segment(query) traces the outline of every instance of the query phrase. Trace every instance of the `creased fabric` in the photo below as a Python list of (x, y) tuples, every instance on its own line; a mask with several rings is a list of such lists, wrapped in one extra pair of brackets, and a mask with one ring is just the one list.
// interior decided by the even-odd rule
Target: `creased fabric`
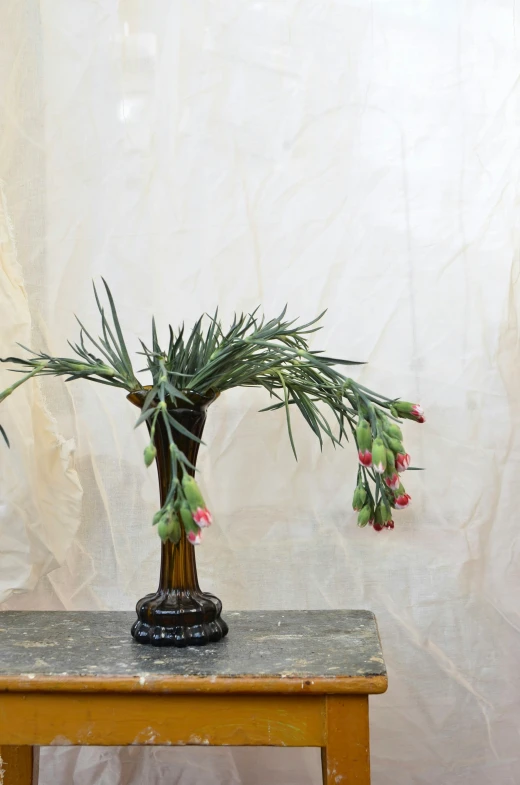
[[(9, 397), (2, 405), (2, 415), (8, 421), (13, 450), (2, 449), (0, 453), (0, 469), (2, 480), (0, 495), (0, 602), (8, 599), (13, 593), (35, 589), (39, 580), (62, 564), (79, 526), (82, 488), (73, 464), (74, 442), (72, 438), (67, 440), (57, 433), (54, 422), (46, 409), (37, 384), (17, 390), (16, 400)], [(31, 334), (31, 316), (20, 267), (17, 263), (13, 234), (4, 195), (0, 189), (0, 310), (2, 314), (2, 355), (7, 357), (17, 342), (28, 345)], [(1, 384), (3, 389), (17, 379), (2, 369)]]
[[(328, 308), (312, 347), (368, 363), (352, 370), (358, 380), (379, 391), (423, 403), (428, 419), (424, 426), (405, 425), (405, 443), (419, 471), (405, 476), (413, 504), (397, 516), (393, 533), (358, 530), (350, 505), (357, 464), (352, 449), (320, 448), (304, 421), (292, 418), (299, 462), (292, 457), (283, 413), (257, 413), (268, 402), (262, 391), (230, 390), (211, 406), (199, 461), (202, 486), (216, 520), (198, 551), (200, 583), (223, 599), (225, 608), (370, 608), (377, 613), (391, 683), (387, 694), (371, 699), (373, 785), (512, 785), (520, 781), (518, 746), (519, 635), (518, 594), (519, 337), (518, 186), (520, 172), (518, 2), (481, 0), (422, 2), (195, 0), (20, 1), (0, 4), (0, 173), (4, 186), (0, 280), (1, 355), (13, 352), (16, 339), (61, 354), (78, 333), (74, 313), (95, 330), (98, 320), (90, 279), (108, 278), (132, 351), (148, 336), (153, 312), (160, 332), (218, 308), (225, 323), (237, 311), (262, 304), (268, 316), (283, 309), (305, 320)], [(149, 521), (157, 507), (157, 478), (142, 465), (145, 431), (132, 429), (137, 415), (122, 392), (91, 384), (49, 380), (26, 387), (0, 406), (0, 420), (12, 438), (12, 451), (0, 450), (0, 588), (5, 607), (128, 609), (157, 583), (159, 546)], [(41, 783), (180, 783), (283, 785), (320, 782), (317, 750), (65, 749), (43, 751)]]

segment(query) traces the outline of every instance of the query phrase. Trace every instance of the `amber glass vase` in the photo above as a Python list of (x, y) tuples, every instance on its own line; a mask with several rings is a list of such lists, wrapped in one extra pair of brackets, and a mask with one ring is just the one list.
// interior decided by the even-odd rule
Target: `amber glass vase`
[[(183, 526), (181, 538), (177, 545), (170, 542), (161, 543), (161, 561), (159, 587), (156, 593), (147, 595), (136, 603), (137, 619), (132, 628), (132, 636), (140, 643), (149, 643), (156, 646), (172, 646), (181, 647), (205, 644), (218, 641), (228, 633), (227, 623), (221, 618), (222, 604), (217, 597), (201, 591), (198, 581), (196, 565), (195, 547), (188, 541)], [(193, 395), (191, 408), (184, 401), (181, 408), (172, 406), (169, 410), (178, 422), (197, 437), (201, 438), (206, 418), (206, 409), (216, 398)], [(161, 507), (166, 497), (172, 472), (168, 438), (162, 419), (158, 417), (154, 438), (157, 454), (156, 461), (158, 471)], [(195, 467), (199, 443), (174, 430), (175, 443)], [(134, 392), (127, 396), (132, 403), (142, 408), (148, 389)]]

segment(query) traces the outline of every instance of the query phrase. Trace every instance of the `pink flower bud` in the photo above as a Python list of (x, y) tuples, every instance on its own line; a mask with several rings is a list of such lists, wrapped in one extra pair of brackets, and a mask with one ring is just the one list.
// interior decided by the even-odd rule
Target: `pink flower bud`
[(384, 473), (386, 469), (387, 458), (386, 455), (386, 448), (382, 439), (378, 437), (374, 440), (372, 449), (373, 467), (374, 471), (380, 474)]
[(202, 532), (200, 530), (196, 532), (190, 530), (187, 534), (187, 538), (190, 543), (194, 545), (197, 545), (201, 543), (202, 536)]
[(405, 509), (409, 504), (411, 500), (411, 495), (404, 493), (395, 498), (395, 509)]
[(201, 529), (210, 526), (212, 523), (212, 516), (209, 510), (205, 508), (198, 507), (196, 511), (192, 514), (193, 519)]
[(416, 418), (418, 422), (422, 423), (425, 422), (424, 410), (423, 410), (422, 406), (418, 404), (414, 404), (411, 410), (411, 414)]
[(362, 451), (360, 449), (359, 454), (359, 462), (364, 466), (369, 468), (372, 464), (372, 454), (370, 450), (366, 450)]
[(385, 484), (392, 490), (397, 490), (400, 484), (400, 480), (398, 474), (394, 472), (394, 474), (384, 477)]
[(418, 404), (413, 404), (409, 402), (401, 401), (396, 401), (393, 408), (398, 416), (414, 420), (421, 423), (425, 422), (424, 411), (422, 407)]
[(409, 468), (411, 461), (410, 454), (406, 454), (400, 453), (396, 455), (395, 462), (396, 468), (398, 472), (404, 472)]

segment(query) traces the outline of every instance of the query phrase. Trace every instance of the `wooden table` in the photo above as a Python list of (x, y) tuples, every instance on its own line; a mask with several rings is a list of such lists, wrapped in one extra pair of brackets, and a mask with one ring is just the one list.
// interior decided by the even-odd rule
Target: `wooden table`
[(3, 785), (29, 785), (32, 781), (37, 747), (44, 745), (229, 745), (315, 746), (322, 748), (323, 782), (329, 785), (367, 785), (370, 781), (368, 695), (386, 691), (388, 681), (374, 614), (361, 610), (326, 611), (282, 611), (228, 612), (225, 616), (231, 631), (225, 641), (199, 648), (178, 649), (149, 647), (135, 643), (128, 632), (136, 615), (125, 612), (0, 612), (0, 751), (4, 773)]

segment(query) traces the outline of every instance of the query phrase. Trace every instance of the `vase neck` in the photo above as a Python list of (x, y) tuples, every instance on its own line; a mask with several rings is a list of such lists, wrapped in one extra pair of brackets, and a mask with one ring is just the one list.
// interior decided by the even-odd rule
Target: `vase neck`
[[(154, 437), (154, 442), (157, 452), (156, 461), (158, 474), (161, 506), (165, 503), (172, 477), (172, 464), (168, 434), (163, 420), (161, 416), (157, 420)], [(206, 419), (206, 410), (195, 407), (191, 409), (169, 409), (170, 413), (179, 424), (197, 438), (201, 439)], [(176, 430), (172, 425), (171, 430), (174, 441), (178, 449), (182, 451), (190, 463), (195, 467), (199, 449), (199, 442), (192, 439)], [(182, 480), (182, 470), (179, 464), (179, 480)], [(194, 470), (187, 467), (187, 472), (193, 476)]]

